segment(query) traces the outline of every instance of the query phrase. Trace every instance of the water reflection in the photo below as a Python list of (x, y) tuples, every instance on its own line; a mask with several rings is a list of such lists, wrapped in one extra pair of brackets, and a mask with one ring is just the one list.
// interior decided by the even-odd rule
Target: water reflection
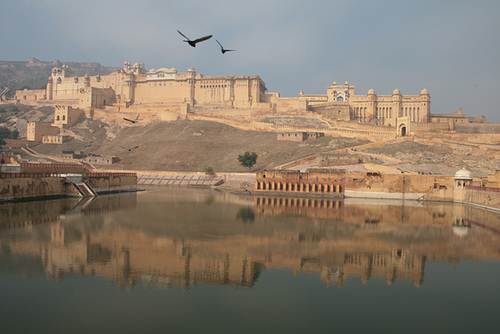
[[(499, 226), (500, 218), (498, 214), (474, 208), (443, 203), (338, 200), (239, 196), (207, 190), (152, 188), (146, 192), (103, 196), (87, 203), (72, 199), (0, 205), (0, 239), (2, 256), (39, 260), (44, 274), (61, 281), (66, 273), (103, 276), (117, 284), (120, 289), (131, 289), (138, 283), (167, 289), (174, 285), (185, 290), (198, 283), (220, 284), (238, 287), (252, 287), (263, 271), (278, 268), (285, 268), (294, 272), (316, 272), (325, 285), (344, 286), (352, 275), (366, 282), (373, 278), (385, 280), (390, 286), (395, 280), (408, 281), (419, 287), (424, 283), (425, 264), (429, 261), (446, 261), (457, 263), (463, 259), (500, 260)], [(10, 270), (23, 271), (21, 262), (18, 267)]]

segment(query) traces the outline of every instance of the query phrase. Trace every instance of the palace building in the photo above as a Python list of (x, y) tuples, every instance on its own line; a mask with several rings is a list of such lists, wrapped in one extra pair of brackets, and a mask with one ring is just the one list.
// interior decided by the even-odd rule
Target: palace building
[[(200, 105), (214, 105), (232, 108), (247, 108), (259, 106), (267, 88), (259, 76), (211, 76), (207, 77), (196, 73), (192, 67), (185, 73), (178, 72), (175, 68), (162, 68), (146, 72), (141, 64), (136, 63), (132, 66), (126, 61), (124, 67), (120, 70), (105, 76), (95, 76), (73, 77), (68, 66), (53, 69), (46, 88), (46, 99), (55, 101), (74, 100), (80, 101), (80, 106), (90, 108), (99, 108), (115, 104), (129, 106), (133, 104), (187, 104), (191, 106)], [(28, 94), (22, 93), (23, 97)]]
[(251, 108), (270, 109), (281, 112), (307, 110), (320, 113), (329, 118), (339, 120), (384, 125), (396, 126), (398, 118), (405, 117), (411, 123), (431, 123), (429, 92), (425, 88), (417, 95), (404, 95), (396, 88), (391, 95), (378, 95), (371, 88), (366, 95), (355, 95), (354, 86), (347, 83), (339, 84), (335, 82), (326, 88), (326, 94), (316, 95), (307, 95), (302, 92), (296, 97), (280, 97), (280, 93), (268, 93), (264, 81), (258, 76), (235, 76), (229, 75), (205, 76), (190, 68), (185, 72), (179, 72), (174, 68), (163, 68), (146, 71), (142, 64), (125, 62), (123, 68), (108, 75), (85, 76), (81, 77), (73, 76), (70, 68), (66, 65), (54, 68), (48, 80), (45, 92), (24, 90), (16, 92), (16, 98), (19, 102), (39, 100), (48, 100), (63, 104), (67, 102), (88, 109), (103, 109), (110, 106), (125, 107), (147, 105), (183, 105), (189, 108), (200, 107), (246, 109)]
[(400, 117), (408, 117), (410, 122), (419, 123), (429, 123), (431, 118), (430, 111), (430, 96), (428, 90), (424, 88), (419, 95), (402, 95), (400, 91), (396, 88), (391, 95), (377, 95), (373, 89), (369, 90), (367, 95), (355, 95), (354, 90), (354, 86), (350, 85), (346, 82), (341, 86), (335, 82), (327, 88), (327, 94), (322, 96), (317, 96), (305, 95), (301, 92), (300, 97), (306, 100), (309, 109), (317, 111), (330, 117), (347, 121), (357, 121), (365, 123), (374, 123), (384, 125), (393, 125), (394, 120)]

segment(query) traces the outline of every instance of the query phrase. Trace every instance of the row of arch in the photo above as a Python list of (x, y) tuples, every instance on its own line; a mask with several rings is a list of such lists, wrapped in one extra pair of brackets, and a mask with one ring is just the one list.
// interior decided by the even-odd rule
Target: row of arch
[[(419, 118), (420, 111), (420, 107), (402, 107), (400, 113), (399, 117), (410, 117), (411, 121), (418, 122)], [(392, 107), (377, 107), (375, 111), (375, 119), (393, 118), (394, 116)], [(367, 107), (354, 107), (353, 113), (354, 119), (359, 120), (367, 120)]]
[(317, 193), (343, 193), (344, 189), (342, 185), (338, 184), (328, 184), (306, 183), (284, 182), (278, 182), (256, 181), (256, 190), (278, 191), (283, 192), (294, 192)]

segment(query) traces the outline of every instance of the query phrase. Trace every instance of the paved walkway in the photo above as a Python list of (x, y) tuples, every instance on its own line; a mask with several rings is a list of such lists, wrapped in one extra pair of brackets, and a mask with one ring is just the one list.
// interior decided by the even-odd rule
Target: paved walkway
[(206, 187), (216, 186), (222, 183), (223, 179), (217, 176), (197, 175), (157, 175), (137, 174), (137, 185), (167, 185), (190, 186), (208, 186)]

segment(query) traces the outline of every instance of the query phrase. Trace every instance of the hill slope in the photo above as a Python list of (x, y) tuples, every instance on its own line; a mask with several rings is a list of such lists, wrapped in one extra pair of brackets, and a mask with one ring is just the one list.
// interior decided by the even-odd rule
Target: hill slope
[[(329, 151), (339, 148), (356, 146), (367, 142), (362, 140), (342, 138), (330, 138), (326, 137), (315, 140), (309, 140), (301, 143), (284, 141), (278, 141), (276, 133), (239, 130), (216, 122), (187, 120), (171, 122), (163, 122), (142, 126), (118, 128), (87, 120), (72, 128), (76, 137), (61, 145), (38, 145), (32, 148), (38, 152), (51, 155), (58, 155), (64, 150), (84, 151), (86, 153), (117, 156), (121, 158), (121, 162), (112, 166), (113, 169), (150, 170), (185, 171), (203, 171), (206, 167), (211, 167), (220, 172), (226, 171), (243, 172), (247, 170), (238, 164), (237, 156), (247, 151), (258, 153), (257, 163), (253, 169), (270, 168), (307, 156), (321, 152)], [(86, 143), (93, 141), (92, 147), (85, 147)], [(128, 151), (128, 149), (136, 146), (140, 147)]]
[[(310, 139), (303, 142), (277, 141), (277, 133), (240, 130), (217, 122), (196, 120), (189, 120), (123, 127), (85, 119), (68, 129), (69, 139), (63, 145), (47, 144), (36, 144), (31, 147), (37, 152), (55, 157), (68, 150), (85, 153), (120, 157), (121, 161), (111, 166), (95, 166), (108, 169), (176, 171), (201, 171), (210, 166), (217, 172), (243, 172), (248, 171), (238, 164), (237, 156), (247, 151), (258, 153), (257, 164), (251, 169), (274, 168), (302, 158), (325, 152), (366, 144), (366, 140), (343, 138), (324, 137), (316, 140)], [(378, 164), (390, 163), (403, 169), (435, 174), (452, 174), (463, 166), (474, 172), (475, 176), (485, 176), (489, 170), (500, 169), (499, 154), (486, 154), (472, 145), (462, 144), (445, 145), (441, 140), (426, 139), (418, 141), (407, 141), (395, 140), (376, 146), (361, 147), (339, 154), (362, 159), (367, 162)], [(53, 106), (40, 107), (2, 104), (0, 108), (0, 126), (19, 130), (21, 138), (26, 136), (26, 124), (30, 121), (39, 121), (49, 123), (53, 121)], [(321, 166), (319, 159), (308, 161), (311, 167)], [(30, 156), (25, 156), (26, 159), (44, 161)], [(386, 157), (393, 157), (392, 161)]]

